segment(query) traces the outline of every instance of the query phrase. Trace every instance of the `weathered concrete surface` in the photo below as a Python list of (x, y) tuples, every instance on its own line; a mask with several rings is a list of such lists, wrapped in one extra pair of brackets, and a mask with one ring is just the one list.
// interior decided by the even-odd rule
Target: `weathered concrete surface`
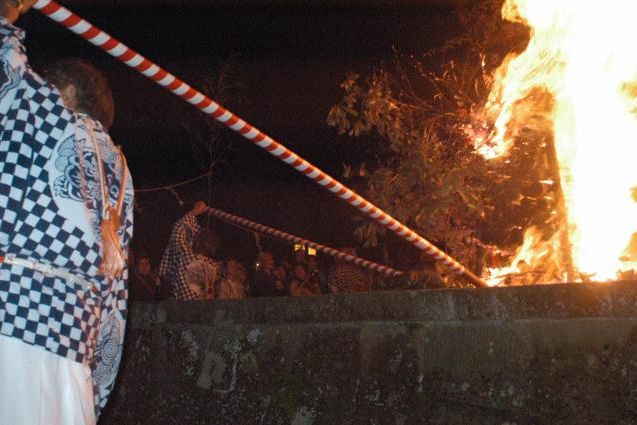
[(117, 390), (100, 425), (151, 424), (379, 424), (637, 424), (637, 282), (621, 282), (613, 284), (581, 284), (470, 290), (378, 292), (373, 294), (182, 303), (138, 304), (132, 309), (124, 365)]

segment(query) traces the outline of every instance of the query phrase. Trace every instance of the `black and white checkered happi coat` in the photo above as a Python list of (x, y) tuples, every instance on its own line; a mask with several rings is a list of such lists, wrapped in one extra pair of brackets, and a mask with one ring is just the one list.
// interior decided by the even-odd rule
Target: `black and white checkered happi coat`
[(188, 280), (187, 268), (190, 263), (196, 259), (193, 249), (194, 238), (200, 229), (195, 216), (191, 213), (187, 213), (174, 224), (169, 241), (168, 245), (164, 251), (159, 269), (160, 278), (171, 285), (171, 298), (182, 301), (189, 300), (196, 300), (200, 298), (190, 287)]
[[(30, 69), (22, 42), (24, 33), (0, 17), (0, 255), (11, 254), (18, 258), (53, 266), (84, 278), (95, 285), (95, 294), (58, 277), (47, 276), (28, 268), (4, 263), (0, 265), (0, 334), (40, 347), (55, 354), (91, 367), (95, 391), (97, 414), (105, 404), (112, 387), (120, 363), (126, 316), (127, 289), (125, 279), (107, 279), (99, 274), (101, 243), (100, 227), (102, 204), (94, 145), (99, 147), (113, 206), (116, 202), (122, 176), (122, 163), (118, 151), (101, 125), (85, 115), (76, 114), (65, 108), (58, 92)], [(126, 252), (132, 235), (133, 186), (129, 175), (118, 236)]]

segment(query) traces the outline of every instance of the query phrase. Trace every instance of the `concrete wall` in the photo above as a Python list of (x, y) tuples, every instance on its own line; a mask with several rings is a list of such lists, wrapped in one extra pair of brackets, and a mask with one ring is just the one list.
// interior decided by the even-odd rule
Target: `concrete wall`
[(100, 425), (147, 424), (501, 424), (637, 424), (637, 283), (623, 282), (614, 284), (545, 286), (468, 290), (382, 292), (369, 294), (183, 303), (138, 304), (132, 309), (124, 365), (117, 390)]

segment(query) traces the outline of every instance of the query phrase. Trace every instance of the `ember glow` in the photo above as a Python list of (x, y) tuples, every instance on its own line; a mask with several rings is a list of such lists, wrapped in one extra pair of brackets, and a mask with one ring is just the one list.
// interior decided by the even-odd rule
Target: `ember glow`
[[(562, 268), (562, 279), (579, 280), (583, 273), (598, 281), (616, 278), (618, 271), (634, 267), (627, 249), (633, 233), (637, 231), (637, 205), (631, 193), (637, 185), (637, 82), (637, 2), (633, 0), (506, 0), (502, 10), (504, 19), (525, 24), (531, 28), (531, 38), (526, 50), (520, 54), (507, 57), (496, 73), (493, 87), (483, 113), (495, 127), (489, 137), (475, 141), (477, 151), (485, 157), (496, 160), (505, 157), (509, 148), (525, 125), (527, 109), (519, 107), (522, 100), (527, 103), (533, 92), (539, 90), (550, 93), (554, 100), (554, 105), (546, 121), (552, 128), (564, 196), (565, 219), (565, 235), (539, 235), (536, 230), (527, 230), (524, 242), (510, 268), (491, 270), (490, 277), (521, 271), (517, 264), (533, 269), (546, 266), (549, 256)], [(574, 275), (566, 276), (565, 261), (558, 259), (557, 250), (567, 251)]]

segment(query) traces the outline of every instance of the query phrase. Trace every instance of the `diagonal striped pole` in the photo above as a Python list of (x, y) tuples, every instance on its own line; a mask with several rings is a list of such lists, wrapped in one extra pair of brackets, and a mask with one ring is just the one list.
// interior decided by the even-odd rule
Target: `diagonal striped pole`
[(47, 16), (136, 70), (241, 135), (253, 143), (262, 148), (358, 209), (449, 268), (456, 274), (464, 276), (476, 286), (487, 287), (486, 283), (454, 259), (427, 240), (370, 202), (287, 148), (203, 94), (90, 23), (52, 0), (38, 0), (34, 7)]
[(339, 250), (314, 242), (250, 220), (210, 207), (208, 207), (207, 212), (212, 215), (221, 219), (255, 231), (276, 237), (287, 241), (302, 244), (314, 248), (319, 251), (362, 267), (390, 276), (397, 276), (403, 274), (401, 271), (373, 262)]

